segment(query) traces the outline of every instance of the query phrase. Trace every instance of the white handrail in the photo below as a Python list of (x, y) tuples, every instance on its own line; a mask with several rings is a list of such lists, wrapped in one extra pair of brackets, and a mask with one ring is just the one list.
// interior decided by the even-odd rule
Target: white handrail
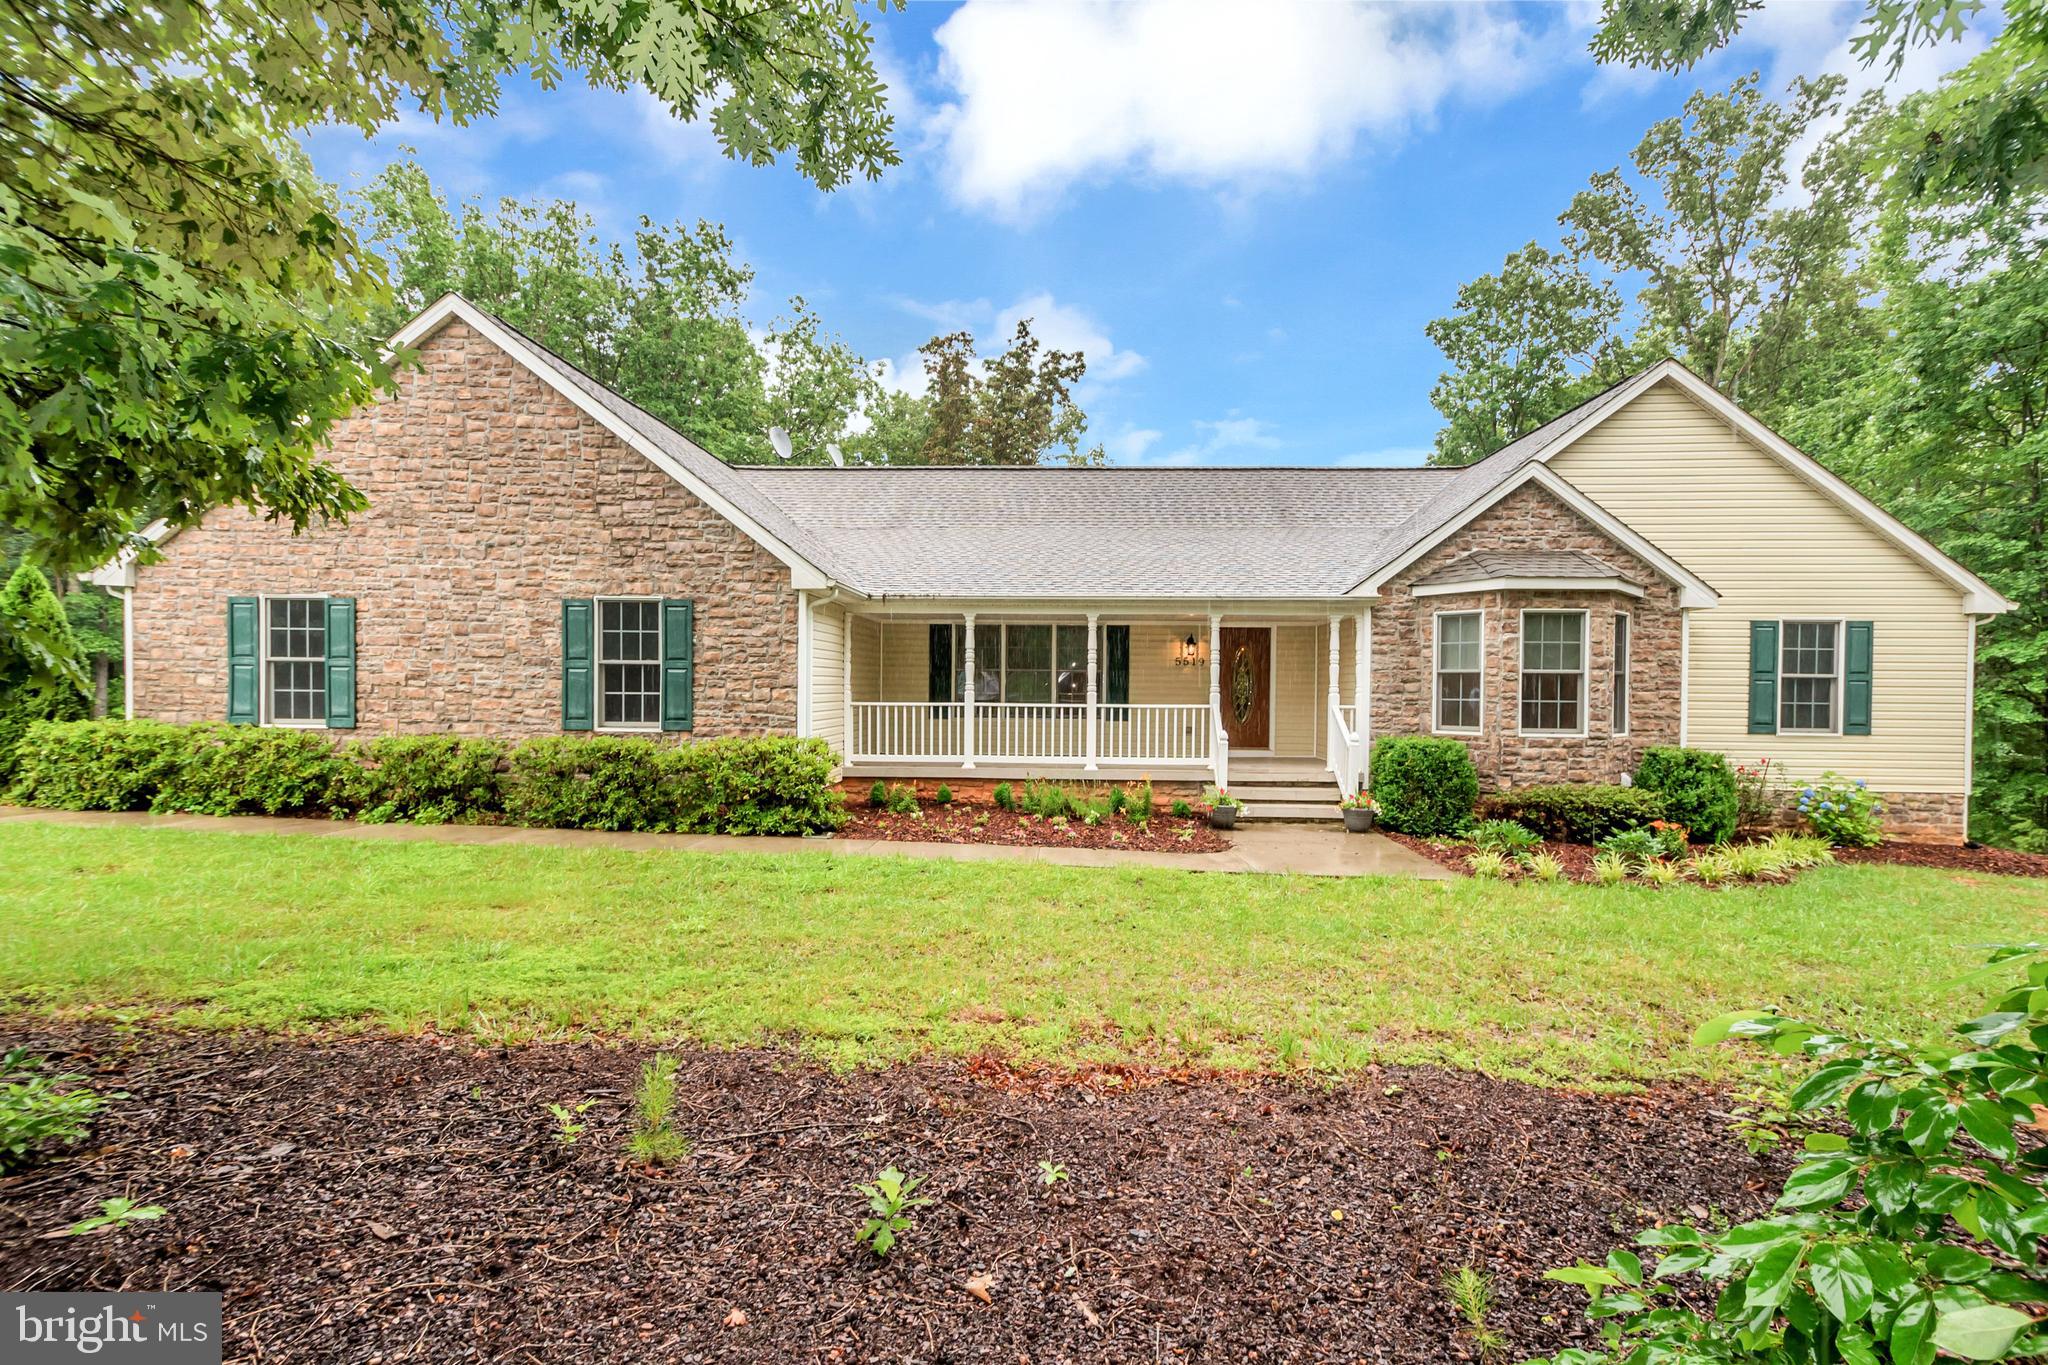
[(1329, 742), (1326, 755), (1330, 769), (1344, 795), (1348, 797), (1359, 792), (1363, 771), (1362, 749), (1351, 719), (1352, 707), (1332, 705), (1329, 709)]
[(1098, 752), (1102, 761), (1205, 764), (1209, 756), (1209, 728), (1206, 722), (1207, 704), (1154, 704), (1098, 703)]
[(1227, 790), (1228, 780), (1229, 743), (1228, 732), (1224, 727), (1220, 704), (1210, 708), (1212, 728), (1211, 736), (1212, 762), (1216, 787)]
[(849, 733), (849, 761), (953, 759), (963, 756), (964, 706), (958, 703), (897, 702), (855, 702)]

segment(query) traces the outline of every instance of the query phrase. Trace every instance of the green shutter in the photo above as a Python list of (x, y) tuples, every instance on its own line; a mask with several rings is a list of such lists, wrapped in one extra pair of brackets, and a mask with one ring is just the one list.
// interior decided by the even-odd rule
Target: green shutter
[[(1130, 657), (1130, 628), (1126, 625), (1105, 626), (1103, 643), (1105, 656), (1103, 703), (1120, 706), (1129, 705)], [(1122, 721), (1128, 718), (1126, 714), (1120, 712), (1110, 719)]]
[(953, 628), (950, 624), (932, 623), (928, 625), (928, 702), (936, 704), (952, 702), (954, 670)]
[(356, 728), (356, 606), (353, 598), (331, 597), (326, 599), (324, 628), (325, 652), (326, 723), (331, 728)]
[(589, 599), (565, 599), (562, 603), (561, 689), (563, 729), (587, 731), (593, 729), (593, 602)]
[(227, 722), (237, 724), (256, 724), (259, 719), (259, 656), (260, 604), (258, 599), (250, 597), (231, 597), (228, 601), (228, 687)]
[(1867, 735), (1871, 734), (1873, 679), (1873, 623), (1868, 621), (1852, 621), (1847, 623), (1843, 733), (1847, 735)]
[(662, 729), (666, 731), (687, 731), (693, 728), (694, 678), (693, 602), (686, 600), (665, 600), (661, 606), (662, 646)]
[(1775, 734), (1777, 729), (1779, 649), (1779, 622), (1773, 621), (1751, 621), (1750, 655), (1749, 716), (1748, 732), (1754, 734)]

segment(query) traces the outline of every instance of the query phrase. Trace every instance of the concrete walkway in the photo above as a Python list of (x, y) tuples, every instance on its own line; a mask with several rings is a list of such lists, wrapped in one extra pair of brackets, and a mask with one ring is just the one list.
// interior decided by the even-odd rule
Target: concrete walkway
[(379, 841), (640, 849), (726, 853), (800, 853), (840, 857), (910, 857), (964, 862), (1023, 861), (1092, 868), (1149, 867), (1199, 872), (1274, 873), (1320, 876), (1400, 876), (1445, 880), (1454, 874), (1379, 834), (1351, 835), (1336, 827), (1316, 825), (1259, 825), (1231, 831), (1232, 849), (1218, 853), (1182, 853), (829, 838), (751, 837), (538, 829), (512, 826), (364, 824), (346, 820), (268, 817), (225, 817), (137, 812), (69, 812), (0, 805), (0, 824), (34, 821), (92, 827), (124, 826), (260, 834), (286, 834)]

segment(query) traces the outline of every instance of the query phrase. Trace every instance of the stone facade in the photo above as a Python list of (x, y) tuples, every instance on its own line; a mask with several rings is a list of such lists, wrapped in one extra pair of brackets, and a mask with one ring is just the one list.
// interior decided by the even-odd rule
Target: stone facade
[[(1471, 751), (1485, 791), (1556, 782), (1613, 782), (1634, 769), (1644, 747), (1679, 743), (1681, 622), (1677, 587), (1540, 486), (1528, 485), (1508, 495), (1388, 584), (1373, 614), (1373, 736), (1432, 734), (1434, 617), (1439, 613), (1477, 610), (1483, 614), (1482, 728), (1477, 735), (1457, 735)], [(1519, 721), (1521, 611), (1527, 609), (1586, 610), (1590, 661), (1584, 736), (1523, 735)], [(1584, 551), (1644, 588), (1642, 598), (1606, 590), (1500, 590), (1416, 598), (1415, 581), (1478, 549)], [(1626, 735), (1613, 734), (1614, 614), (1630, 616), (1629, 725)]]
[(448, 732), (515, 737), (561, 731), (561, 599), (612, 595), (687, 598), (695, 602), (695, 734), (794, 733), (796, 726), (796, 600), (787, 569), (775, 557), (485, 338), (455, 321), (419, 348), (423, 369), (403, 376), (399, 393), (338, 426), (329, 459), (371, 502), (347, 527), (315, 528), (300, 538), (239, 508), (220, 508), (167, 544), (163, 561), (140, 569), (133, 599), (135, 714), (179, 723), (224, 718), (227, 694), (226, 607), (229, 596), (298, 593), (355, 597), (357, 605), (358, 732)]

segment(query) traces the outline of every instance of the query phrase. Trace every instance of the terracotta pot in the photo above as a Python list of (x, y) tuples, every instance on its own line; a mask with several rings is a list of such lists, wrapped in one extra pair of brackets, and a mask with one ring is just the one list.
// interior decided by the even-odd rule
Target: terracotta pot
[(1234, 806), (1214, 806), (1209, 809), (1209, 822), (1214, 829), (1231, 829), (1235, 827), (1240, 807)]
[(1342, 813), (1347, 832), (1360, 833), (1370, 832), (1373, 827), (1375, 811), (1365, 808), (1343, 808)]

